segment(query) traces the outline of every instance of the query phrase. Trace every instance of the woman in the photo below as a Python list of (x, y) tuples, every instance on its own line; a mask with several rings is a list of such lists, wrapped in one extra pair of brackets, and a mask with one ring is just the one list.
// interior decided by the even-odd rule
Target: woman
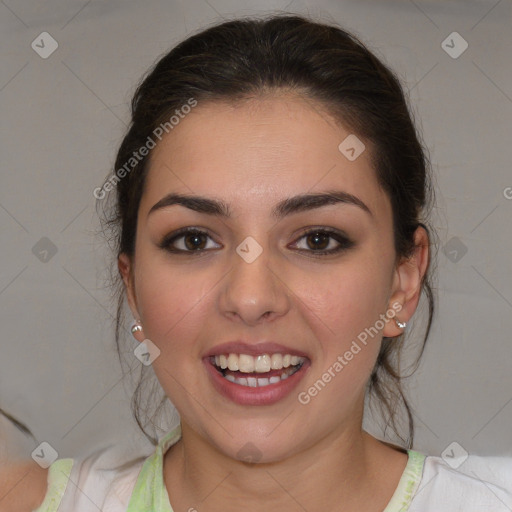
[[(222, 23), (189, 38), (163, 57), (140, 85), (132, 102), (132, 123), (117, 155), (115, 171), (95, 193), (98, 200), (115, 193), (116, 203), (107, 224), (116, 237), (119, 274), (133, 318), (132, 334), (141, 344), (135, 353), (145, 366), (151, 363), (161, 387), (180, 414), (180, 425), (161, 439), (151, 456), (120, 467), (111, 466), (102, 451), (82, 460), (60, 459), (31, 479), (40, 490), (43, 477), (49, 482), (45, 492), (36, 491), (26, 511), (37, 506), (37, 512), (85, 510), (133, 511), (219, 511), (240, 509), (379, 511), (510, 510), (512, 491), (504, 487), (509, 465), (491, 482), (453, 470), (445, 461), (412, 450), (413, 421), (400, 385), (399, 358), (406, 328), (424, 292), (429, 304), (428, 323), (420, 354), (430, 331), (434, 305), (430, 281), (433, 230), (428, 227), (428, 212), (433, 200), (428, 164), (397, 78), (360, 41), (343, 30), (290, 15)], [(362, 429), (365, 399), (370, 393), (380, 401), (387, 424), (403, 439), (403, 448), (377, 439)], [(400, 405), (409, 419), (405, 435), (400, 428)], [(119, 304), (117, 342), (122, 335), (122, 299)]]

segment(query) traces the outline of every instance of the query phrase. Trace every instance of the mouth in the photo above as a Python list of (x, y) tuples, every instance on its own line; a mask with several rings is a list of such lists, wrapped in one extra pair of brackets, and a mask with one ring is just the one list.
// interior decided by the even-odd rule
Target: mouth
[(225, 354), (213, 355), (204, 358), (204, 362), (216, 388), (220, 393), (236, 403), (244, 405), (269, 405), (278, 401), (287, 396), (303, 377), (311, 361), (306, 357), (283, 353), (267, 353), (255, 355), (232, 353)]

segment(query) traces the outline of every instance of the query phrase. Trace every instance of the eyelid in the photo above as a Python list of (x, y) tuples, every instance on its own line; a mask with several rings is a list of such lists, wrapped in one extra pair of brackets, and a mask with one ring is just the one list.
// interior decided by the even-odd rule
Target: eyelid
[(320, 225), (309, 225), (311, 226), (306, 226), (298, 230), (298, 236), (303, 236), (311, 233), (316, 231), (330, 234), (337, 235), (346, 239), (350, 241), (350, 237), (343, 230), (336, 228)]

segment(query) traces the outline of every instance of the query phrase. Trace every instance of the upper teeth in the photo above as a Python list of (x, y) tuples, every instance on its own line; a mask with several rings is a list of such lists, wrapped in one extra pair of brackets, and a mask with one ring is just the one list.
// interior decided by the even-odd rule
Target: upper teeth
[(255, 357), (245, 354), (238, 354), (230, 353), (228, 356), (224, 355), (215, 355), (215, 365), (223, 369), (227, 368), (232, 371), (238, 371), (246, 373), (254, 372), (263, 373), (273, 370), (278, 370), (289, 367), (291, 365), (297, 365), (303, 362), (306, 358), (288, 354), (284, 355), (276, 353), (271, 355), (267, 354), (259, 355)]

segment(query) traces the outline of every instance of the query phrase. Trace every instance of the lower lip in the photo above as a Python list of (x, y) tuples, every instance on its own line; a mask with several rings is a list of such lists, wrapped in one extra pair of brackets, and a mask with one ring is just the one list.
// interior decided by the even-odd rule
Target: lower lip
[(207, 357), (203, 361), (217, 391), (235, 403), (242, 405), (271, 405), (281, 400), (292, 392), (304, 376), (309, 366), (309, 361), (305, 361), (299, 370), (298, 370), (286, 379), (279, 382), (262, 387), (251, 387), (245, 386), (228, 381), (213, 365)]

